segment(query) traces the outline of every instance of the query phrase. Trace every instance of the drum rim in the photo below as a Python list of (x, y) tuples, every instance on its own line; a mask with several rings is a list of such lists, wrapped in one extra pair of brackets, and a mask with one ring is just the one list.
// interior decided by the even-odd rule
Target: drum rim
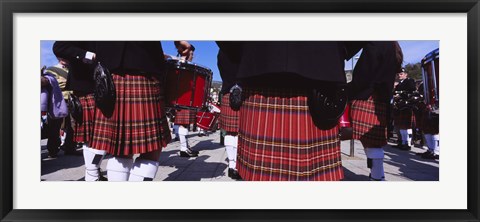
[(428, 53), (422, 60), (422, 66), (424, 66), (428, 63), (429, 63), (434, 60), (438, 58), (439, 58), (439, 48), (436, 49)]
[(211, 69), (200, 64), (194, 63), (189, 61), (181, 60), (170, 58), (169, 57), (166, 61), (167, 66), (169, 69), (171, 65), (172, 66), (179, 69), (192, 71), (206, 75), (213, 75), (213, 73)]

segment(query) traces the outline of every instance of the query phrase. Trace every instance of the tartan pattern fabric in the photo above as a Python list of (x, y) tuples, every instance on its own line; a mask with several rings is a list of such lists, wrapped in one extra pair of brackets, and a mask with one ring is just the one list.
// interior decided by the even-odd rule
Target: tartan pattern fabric
[(116, 89), (116, 99), (115, 108), (111, 117), (107, 117), (97, 108), (95, 117), (94, 134), (91, 146), (96, 149), (104, 150), (110, 154), (115, 155), (125, 155), (145, 153), (160, 150), (170, 142), (171, 137), (165, 113), (165, 104), (161, 82), (154, 78), (142, 76), (130, 75), (118, 75), (114, 74), (113, 79)]
[(429, 119), (428, 117), (429, 113), (425, 104), (421, 103), (418, 107), (418, 111), (416, 112), (415, 113), (416, 127), (418, 128), (426, 134), (438, 134), (439, 132), (439, 123), (437, 118), (437, 120)]
[(419, 109), (413, 112), (413, 113), (415, 117), (415, 127), (420, 130), (423, 130), (424, 126), (423, 113), (424, 106), (422, 109), (422, 106), (418, 106)]
[(350, 113), (353, 130), (353, 139), (360, 140), (364, 148), (379, 148), (387, 144), (387, 117), (386, 112), (387, 104), (383, 102), (377, 101), (373, 96), (369, 96), (368, 100), (356, 100), (352, 101)]
[(422, 121), (422, 126), (423, 124), (422, 131), (426, 134), (439, 134), (439, 122), (434, 120), (430, 120), (425, 116), (429, 114), (426, 112), (425, 111), (424, 116), (422, 116), (423, 120)]
[(175, 116), (174, 123), (180, 125), (188, 125), (196, 123), (196, 111), (189, 110), (185, 110), (181, 109), (183, 110), (177, 110)]
[(228, 132), (237, 133), (238, 133), (239, 125), (239, 111), (232, 110), (230, 107), (229, 102), (229, 93), (228, 93), (224, 95), (223, 94), (222, 99), (221, 110), (219, 122), (221, 128)]
[(83, 120), (81, 124), (77, 124), (71, 117), (72, 128), (74, 129), (73, 134), (73, 138), (74, 142), (81, 142), (86, 143), (90, 141), (93, 134), (93, 130), (95, 114), (95, 103), (93, 94), (89, 94), (85, 95), (81, 95), (77, 96), (82, 106), (83, 112), (82, 117), (83, 115)]
[(244, 92), (245, 99), (240, 109), (240, 115), (239, 140), (237, 158), (237, 169), (242, 178), (249, 181), (338, 181), (344, 177), (341, 161), (340, 142), (338, 135), (338, 126), (328, 130), (320, 130), (314, 124), (311, 118), (307, 104), (306, 90), (278, 89), (271, 89), (265, 88), (253, 90), (245, 87)]
[(407, 109), (405, 110), (400, 110), (394, 111), (394, 125), (400, 129), (412, 129), (415, 123), (415, 115), (414, 115), (412, 110)]

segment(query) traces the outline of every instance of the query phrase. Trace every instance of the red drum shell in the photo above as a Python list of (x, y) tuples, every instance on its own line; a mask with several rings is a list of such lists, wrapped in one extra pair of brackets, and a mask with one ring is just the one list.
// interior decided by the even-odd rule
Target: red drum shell
[(167, 69), (165, 81), (166, 89), (166, 106), (180, 109), (199, 110), (205, 107), (212, 79), (212, 74), (211, 70), (193, 63), (171, 59), (166, 62)]
[(197, 117), (196, 115), (197, 122), (197, 126), (202, 129), (207, 130), (211, 130), (218, 118), (219, 114), (220, 113), (214, 112), (197, 112)]
[(351, 127), (350, 112), (350, 104), (347, 104), (345, 108), (345, 110), (343, 114), (339, 119), (339, 127), (344, 127), (349, 128)]

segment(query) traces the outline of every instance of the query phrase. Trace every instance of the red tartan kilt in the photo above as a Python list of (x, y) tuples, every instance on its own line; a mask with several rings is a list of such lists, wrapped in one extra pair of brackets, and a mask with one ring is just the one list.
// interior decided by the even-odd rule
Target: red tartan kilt
[(338, 126), (328, 130), (320, 130), (314, 124), (311, 118), (307, 104), (306, 90), (276, 89), (259, 89), (255, 90), (245, 87), (243, 92), (245, 99), (240, 109), (240, 115), (239, 140), (237, 158), (237, 168), (242, 178), (249, 181), (333, 181), (342, 180), (344, 176), (341, 162), (340, 141), (338, 137)]
[(424, 111), (423, 113), (422, 111), (422, 130), (424, 133), (425, 134), (439, 134), (439, 122), (437, 118), (436, 120), (434, 119), (428, 118), (428, 111)]
[(422, 111), (418, 110), (419, 111), (414, 111), (415, 121), (415, 128), (416, 128), (422, 131), (424, 128), (424, 117), (423, 119), (424, 113), (423, 115)]
[(422, 129), (425, 134), (439, 134), (439, 123), (438, 121), (430, 120), (426, 119), (428, 118), (424, 118), (423, 124), (423, 128)]
[(77, 124), (76, 121), (71, 118), (72, 127), (74, 131), (73, 132), (73, 138), (74, 142), (79, 142), (88, 143), (92, 139), (95, 114), (95, 103), (93, 94), (88, 94), (86, 95), (79, 95), (77, 96), (82, 106), (83, 112), (83, 120), (81, 124)]
[(412, 110), (407, 109), (405, 110), (399, 110), (395, 111), (394, 120), (394, 125), (400, 129), (412, 129), (415, 122), (415, 115), (414, 115)]
[(222, 96), (222, 98), (221, 111), (219, 121), (220, 128), (224, 129), (225, 131), (234, 133), (238, 133), (239, 123), (239, 112), (231, 109), (229, 103), (229, 93), (228, 93)]
[(426, 107), (424, 103), (420, 103), (418, 106), (418, 111), (415, 112), (416, 127), (421, 130), (424, 134), (438, 134), (439, 132), (439, 122), (435, 120), (428, 118), (429, 112)]
[(91, 146), (96, 149), (104, 150), (113, 155), (125, 155), (146, 153), (159, 150), (166, 146), (171, 139), (170, 133), (165, 113), (165, 104), (161, 82), (153, 77), (149, 77), (132, 75), (118, 75), (114, 74), (113, 79), (116, 89), (116, 99), (115, 108), (111, 117), (107, 117), (97, 108), (95, 117), (94, 134)]
[(351, 110), (350, 109), (351, 120), (353, 128), (353, 138), (361, 141), (364, 148), (378, 148), (383, 146), (387, 144), (387, 116), (386, 114), (387, 104), (382, 102), (376, 101), (372, 96), (367, 100), (356, 100), (352, 101)]
[(188, 125), (196, 123), (196, 111), (187, 110), (183, 110), (177, 110), (175, 116), (174, 123), (180, 125)]

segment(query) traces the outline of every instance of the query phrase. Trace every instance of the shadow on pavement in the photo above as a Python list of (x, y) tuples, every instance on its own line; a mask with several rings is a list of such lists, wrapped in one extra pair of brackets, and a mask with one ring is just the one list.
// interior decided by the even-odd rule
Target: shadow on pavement
[(217, 142), (215, 142), (214, 144), (213, 139), (208, 139), (210, 140), (206, 140), (198, 142), (194, 147), (193, 145), (192, 149), (199, 151), (206, 150), (215, 150), (220, 148), (224, 148), (225, 147)]
[(176, 156), (170, 156), (167, 166), (174, 167), (177, 169), (169, 174), (163, 181), (199, 181), (202, 179), (207, 179), (219, 177), (224, 175), (224, 171), (228, 165), (226, 163), (206, 162), (206, 160), (211, 157), (208, 155), (201, 155), (195, 158), (187, 158)]
[[(403, 177), (408, 178), (415, 181), (438, 181), (439, 175), (439, 168), (428, 164), (429, 162), (434, 163), (439, 160), (431, 160), (423, 159), (414, 152), (412, 151), (403, 151), (389, 145), (385, 147), (385, 155), (391, 158), (383, 160), (390, 165), (398, 167), (400, 173)], [(429, 175), (426, 178), (425, 175)]]
[(50, 158), (48, 157), (48, 153), (42, 153), (41, 158), (41, 175), (44, 175), (48, 174), (53, 173), (60, 170), (79, 167), (84, 165), (84, 161), (83, 156), (64, 155), (63, 151), (60, 151), (57, 157), (55, 158)]
[(351, 171), (344, 167), (343, 166), (344, 174), (344, 179), (340, 181), (370, 181), (368, 176), (363, 175), (359, 174), (357, 174)]

